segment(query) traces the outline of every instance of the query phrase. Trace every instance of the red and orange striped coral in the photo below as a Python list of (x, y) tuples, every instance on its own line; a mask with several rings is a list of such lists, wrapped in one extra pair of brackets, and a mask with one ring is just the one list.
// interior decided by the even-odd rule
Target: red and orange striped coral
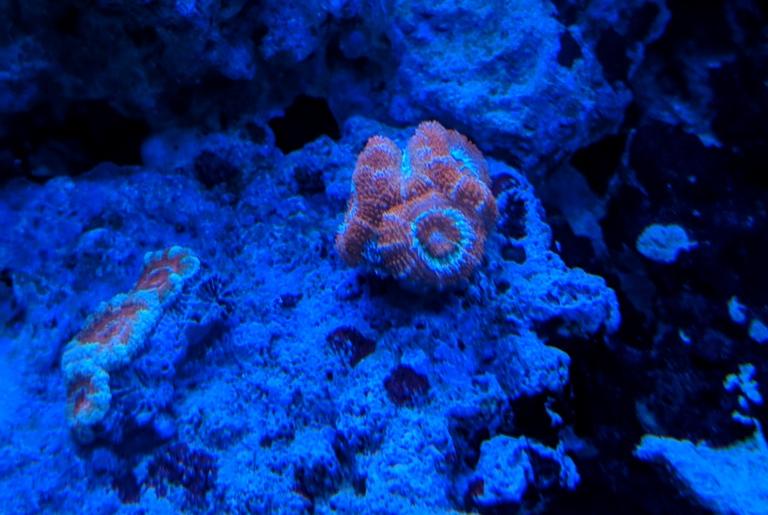
[(102, 303), (93, 315), (88, 318), (83, 327), (65, 347), (61, 365), (67, 385), (68, 417), (70, 425), (80, 440), (89, 440), (92, 436), (92, 427), (103, 419), (109, 408), (111, 397), (109, 385), (109, 372), (126, 365), (141, 348), (159, 320), (165, 306), (180, 293), (183, 283), (199, 270), (199, 261), (190, 250), (175, 246), (162, 251), (146, 253), (145, 266), (139, 280), (130, 292), (117, 295), (108, 302)]
[(168, 249), (147, 253), (144, 258), (145, 267), (133, 290), (137, 292), (142, 291), (156, 291), (161, 302), (166, 302), (172, 299), (178, 292), (184, 281), (196, 272), (200, 263), (190, 250), (181, 247), (175, 246)]
[(390, 140), (380, 136), (371, 137), (358, 158), (352, 181), (352, 191), (344, 221), (337, 236), (336, 245), (338, 252), (349, 265), (355, 266), (364, 261), (410, 285), (442, 289), (467, 279), (482, 260), (486, 235), (495, 223), (498, 214), (484, 158), (476, 146), (458, 132), (446, 129), (437, 122), (422, 122), (409, 141), (404, 153)]

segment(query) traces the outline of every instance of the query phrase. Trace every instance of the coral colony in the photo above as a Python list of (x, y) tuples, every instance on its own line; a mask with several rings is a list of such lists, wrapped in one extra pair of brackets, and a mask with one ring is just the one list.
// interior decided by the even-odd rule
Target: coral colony
[(416, 287), (444, 288), (470, 276), (482, 260), (487, 233), (493, 228), (497, 217), (496, 201), (490, 190), (490, 181), (485, 161), (478, 148), (458, 132), (447, 130), (436, 122), (424, 122), (418, 126), (403, 152), (391, 140), (378, 136), (370, 138), (358, 159), (352, 179), (352, 195), (344, 222), (337, 237), (336, 245), (340, 254), (349, 265), (357, 265), (363, 260)]
[(768, 514), (768, 239), (768, 7), (757, 0), (689, 2), (682, 0), (465, 0), (277, 0), (75, 1), (0, 0), (0, 460), (0, 514), (523, 514)]
[(146, 253), (144, 269), (139, 279), (130, 292), (117, 295), (108, 302), (101, 304), (95, 313), (87, 319), (84, 326), (65, 347), (61, 365), (67, 386), (67, 409), (69, 424), (79, 439), (88, 440), (92, 438), (92, 427), (104, 418), (110, 406), (111, 396), (109, 384), (109, 371), (127, 366), (135, 355), (141, 350), (164, 310), (180, 293), (185, 281), (196, 274), (200, 265), (198, 260), (190, 250), (175, 246), (168, 249)]

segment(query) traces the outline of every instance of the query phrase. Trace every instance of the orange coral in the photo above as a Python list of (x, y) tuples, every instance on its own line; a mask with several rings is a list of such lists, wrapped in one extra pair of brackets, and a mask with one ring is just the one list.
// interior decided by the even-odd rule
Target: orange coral
[(78, 333), (75, 339), (79, 344), (96, 343), (103, 347), (110, 347), (114, 345), (128, 345), (135, 337), (138, 323), (143, 315), (148, 315), (154, 307), (151, 303), (144, 299), (125, 296), (120, 298), (120, 302), (113, 302)]
[(178, 292), (181, 285), (185, 279), (196, 273), (200, 263), (190, 250), (175, 246), (165, 250), (147, 253), (145, 257), (145, 267), (138, 281), (132, 291), (143, 291), (152, 290), (156, 291), (161, 302), (165, 302)]
[(359, 156), (353, 177), (352, 193), (345, 218), (336, 240), (336, 246), (343, 259), (352, 266), (364, 261), (412, 285), (442, 288), (455, 284), (468, 277), (481, 261), (487, 232), (493, 227), (498, 214), (495, 200), (489, 186), (490, 182), (485, 161), (477, 147), (456, 131), (446, 129), (437, 122), (422, 122), (409, 142), (403, 154), (390, 139), (379, 136), (371, 137)]
[(109, 372), (126, 365), (141, 348), (162, 315), (164, 307), (180, 292), (184, 282), (199, 270), (199, 261), (190, 250), (175, 246), (162, 251), (146, 253), (145, 258), (145, 267), (137, 283), (130, 292), (117, 295), (108, 302), (102, 303), (93, 315), (86, 320), (83, 329), (65, 346), (61, 365), (67, 383), (68, 415), (70, 425), (81, 440), (89, 440), (92, 436), (92, 427), (104, 418), (109, 408), (111, 397), (109, 385)]
[(70, 421), (77, 421), (77, 425), (82, 427), (92, 425), (102, 419), (108, 410), (111, 399), (111, 393), (109, 387), (109, 374), (102, 369), (98, 368), (91, 372), (79, 374), (70, 381), (67, 390), (67, 413)]

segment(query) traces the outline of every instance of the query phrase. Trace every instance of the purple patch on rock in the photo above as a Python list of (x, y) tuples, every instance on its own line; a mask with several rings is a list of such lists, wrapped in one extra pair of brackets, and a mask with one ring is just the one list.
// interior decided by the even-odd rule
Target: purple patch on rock
[(392, 402), (400, 406), (413, 406), (425, 398), (429, 391), (430, 386), (427, 377), (417, 372), (409, 366), (400, 364), (396, 367), (384, 381), (384, 385), (387, 391), (388, 396)]
[(376, 348), (376, 342), (373, 340), (362, 335), (357, 329), (346, 326), (341, 326), (330, 333), (326, 336), (326, 340), (335, 352), (344, 356), (349, 360), (349, 365), (354, 367), (366, 357), (374, 352)]

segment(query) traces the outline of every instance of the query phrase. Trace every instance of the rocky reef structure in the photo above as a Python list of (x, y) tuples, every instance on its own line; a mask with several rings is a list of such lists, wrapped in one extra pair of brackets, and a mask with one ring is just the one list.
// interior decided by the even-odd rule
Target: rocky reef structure
[[(604, 55), (603, 48), (612, 45), (598, 37), (612, 26), (633, 33), (631, 59), (638, 61), (646, 44), (658, 36), (667, 14), (660, 2), (633, 2), (622, 7), (608, 2), (592, 7), (578, 24), (570, 19), (579, 7), (542, 0), (507, 3), (348, 0), (334, 3), (314, 0), (291, 6), (275, 0), (261, 2), (184, 0), (177, 2), (102, 2), (83, 10), (73, 1), (50, 6), (40, 1), (0, 4), (0, 11), (9, 40), (0, 50), (7, 57), (0, 106), (11, 115), (0, 131), (6, 152), (3, 163), (7, 173), (50, 176), (63, 167), (84, 170), (111, 156), (120, 164), (139, 164), (141, 143), (151, 134), (181, 126), (216, 131), (228, 123), (244, 126), (256, 120), (273, 120), (293, 103), (299, 113), (314, 106), (299, 100), (308, 96), (321, 99), (339, 120), (362, 112), (389, 124), (412, 125), (433, 117), (462, 132), (532, 175), (541, 175), (572, 152), (617, 130), (632, 98), (620, 66), (612, 62), (624, 56)], [(63, 153), (53, 142), (66, 141), (63, 126), (78, 126), (79, 154)], [(648, 15), (642, 5), (661, 6)], [(44, 128), (49, 137), (38, 140), (35, 135)], [(642, 27), (633, 27), (630, 20), (641, 17)], [(313, 130), (306, 116), (303, 130)]]
[[(629, 505), (647, 513), (761, 511), (763, 490), (747, 484), (764, 476), (768, 322), (767, 214), (768, 56), (764, 43), (768, 12), (757, 0), (694, 3), (677, 0), (547, 0), (495, 1), (354, 0), (297, 2), (224, 0), (55, 2), (0, 0), (0, 344), (0, 504), (9, 513), (354, 512), (369, 510), (428, 513), (532, 511), (614, 513)], [(357, 158), (379, 156), (394, 176), (431, 162), (449, 165), (451, 179), (470, 199), (416, 181), (366, 229), (357, 212), (345, 217)], [(168, 303), (156, 300), (164, 272), (146, 278), (144, 292), (133, 291), (145, 250), (175, 246), (194, 250), (200, 269)], [(96, 367), (95, 343), (75, 344), (120, 330), (137, 348), (121, 355), (125, 362)], [(414, 153), (408, 142), (421, 120), (435, 120), (478, 143), (483, 159), (462, 139), (463, 152), (444, 152), (454, 133), (427, 126)], [(333, 241), (345, 219), (363, 249)], [(418, 220), (424, 240), (407, 246), (408, 223)], [(484, 248), (457, 245), (481, 234)], [(89, 381), (71, 380), (80, 366)]]
[(724, 448), (714, 448), (703, 442), (695, 444), (690, 441), (649, 435), (643, 436), (634, 453), (640, 460), (657, 464), (669, 470), (701, 508), (724, 514), (732, 513), (757, 514), (763, 512), (768, 499), (766, 488), (768, 449), (762, 432), (758, 432), (750, 438)]
[[(38, 217), (39, 233), (57, 233), (63, 253), (45, 261), (17, 260), (12, 276), (23, 305), (41, 304), (23, 284), (28, 272), (72, 260), (83, 264), (66, 279), (81, 300), (105, 295), (85, 262), (96, 257), (100, 238), (120, 239), (124, 251), (138, 245), (151, 226), (157, 239), (179, 238), (179, 220), (187, 220), (193, 233), (212, 235), (197, 247), (201, 270), (183, 291), (164, 261), (192, 258), (179, 248), (149, 257), (144, 273), (126, 295), (152, 295), (166, 307), (139, 350), (122, 367), (107, 370), (111, 400), (105, 415), (94, 425), (80, 417), (78, 425), (96, 429), (84, 447), (86, 467), (74, 484), (95, 474), (103, 480), (87, 494), (77, 488), (55, 501), (14, 500), (12, 505), (23, 511), (36, 505), (69, 509), (87, 495), (89, 510), (137, 502), (145, 508), (207, 506), (226, 511), (245, 506), (278, 506), (282, 510), (331, 509), (353, 511), (373, 506), (439, 511), (512, 502), (509, 497), (477, 496), (473, 481), (483, 474), (490, 492), (495, 479), (476, 469), (482, 437), (519, 433), (528, 410), (540, 410), (565, 395), (569, 378), (569, 355), (547, 344), (538, 323), (593, 337), (615, 330), (620, 318), (614, 294), (598, 277), (566, 267), (550, 249), (551, 235), (531, 186), (520, 173), (498, 161), (487, 161), (487, 181), (496, 183), (500, 228), (486, 239), (487, 268), (481, 266), (465, 292), (444, 293), (439, 306), (429, 308), (429, 294), (405, 291), (390, 280), (344, 266), (331, 247), (347, 194), (359, 133), (388, 133), (399, 141), (407, 134), (357, 117), (346, 124), (341, 144), (325, 138), (277, 161), (269, 175), (244, 167), (236, 210), (213, 213), (214, 200), (232, 196), (225, 184), (207, 187), (193, 158), (179, 169), (183, 179), (150, 169), (106, 173), (103, 167), (67, 182), (74, 187), (61, 188), (60, 180), (38, 185), (19, 183), (3, 191), (7, 215), (14, 221), (11, 242), (23, 238), (30, 215)], [(528, 433), (532, 467), (544, 460), (550, 473), (523, 474), (519, 491), (568, 491), (578, 485), (577, 467), (562, 449), (559, 417), (554, 406), (546, 431)], [(29, 356), (39, 355), (57, 329), (40, 330), (40, 321), (54, 313), (74, 320), (82, 309), (67, 296), (47, 298), (44, 311), (27, 310), (22, 322), (8, 327), (28, 342)], [(40, 437), (68, 449), (51, 455), (46, 467), (68, 466), (77, 458), (67, 431), (50, 434), (55, 423), (11, 436), (9, 444), (21, 448)], [(181, 452), (179, 445), (192, 449), (179, 456), (203, 456), (199, 465), (189, 464), (193, 484), (163, 456)], [(322, 193), (295, 193), (321, 162)], [(81, 195), (104, 200), (63, 216), (49, 216), (53, 207), (77, 206)], [(124, 288), (124, 269), (103, 270), (100, 281), (114, 290)], [(43, 404), (63, 405), (68, 387), (56, 381)], [(73, 359), (79, 336), (64, 348), (64, 375), (82, 360)], [(151, 192), (140, 209), (138, 203), (112, 202), (134, 191)], [(47, 377), (50, 365), (37, 366), (30, 358), (24, 374)], [(239, 155), (239, 141), (232, 137), (222, 155)], [(92, 226), (91, 233), (63, 230), (70, 224)], [(172, 210), (163, 211), (167, 197), (177, 198)], [(124, 453), (130, 445), (157, 450)], [(284, 199), (280, 212), (270, 208), (277, 197)], [(410, 295), (411, 308), (393, 300)], [(27, 484), (21, 471), (8, 480)], [(488, 188), (489, 209), (495, 214), (495, 201)], [(93, 316), (83, 324), (86, 329), (101, 318)], [(434, 449), (427, 461), (419, 449)], [(27, 405), (30, 415), (43, 406)]]

